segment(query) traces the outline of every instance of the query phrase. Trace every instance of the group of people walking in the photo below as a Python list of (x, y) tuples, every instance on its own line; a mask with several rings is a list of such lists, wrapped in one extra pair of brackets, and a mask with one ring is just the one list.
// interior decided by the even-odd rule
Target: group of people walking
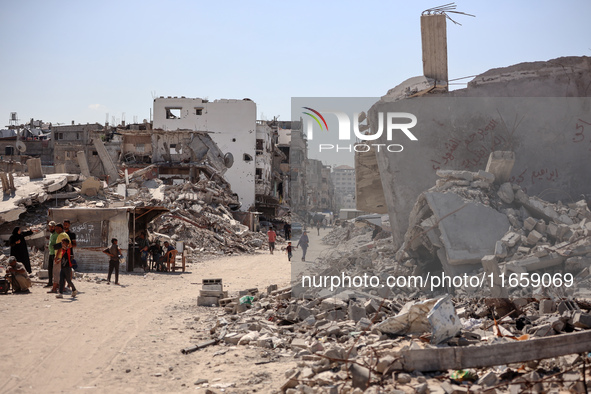
[[(302, 261), (305, 261), (307, 251), (309, 244), (309, 240), (306, 229), (304, 230), (295, 248), (301, 247), (302, 251)], [(272, 225), (267, 232), (270, 254), (274, 253), (277, 235)], [(290, 241), (286, 248), (286, 252), (288, 256), (288, 261), (291, 261), (293, 254), (293, 248)], [(291, 235), (286, 228), (286, 239), (291, 240)]]

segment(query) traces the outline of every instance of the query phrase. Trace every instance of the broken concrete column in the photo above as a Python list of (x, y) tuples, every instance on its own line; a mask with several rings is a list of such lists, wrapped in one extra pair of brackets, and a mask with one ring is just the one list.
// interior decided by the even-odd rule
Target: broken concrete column
[(486, 273), (486, 277), (490, 278), (492, 274), (491, 292), (491, 296), (495, 298), (508, 298), (508, 289), (502, 286), (501, 272), (498, 264), (498, 260), (496, 256), (492, 255), (486, 255), (481, 260), (483, 267)]
[(81, 174), (87, 177), (91, 176), (87, 159), (84, 151), (80, 151), (78, 152), (77, 153), (77, 157), (81, 172)]
[(447, 48), (446, 19), (445, 14), (433, 14), (431, 15), (421, 15), (421, 22), (422, 51), (423, 65), (423, 76), (435, 79), (438, 85), (447, 87), (448, 81)]
[(2, 184), (3, 191), (4, 195), (10, 194), (11, 188), (6, 173), (0, 173), (0, 177)]
[(508, 181), (511, 175), (512, 170), (515, 162), (515, 153), (511, 151), (493, 151), (489, 156), (488, 162), (485, 171), (491, 173), (495, 175), (495, 184), (502, 184)]
[(29, 176), (30, 180), (37, 179), (41, 179), (43, 178), (43, 174), (41, 164), (41, 159), (39, 158), (34, 158), (27, 160), (26, 165), (27, 163), (27, 169)]
[(9, 187), (12, 192), (15, 192), (16, 190), (16, 188), (14, 184), (14, 178), (12, 173), (8, 173), (8, 175)]
[(92, 141), (103, 164), (105, 171), (109, 178), (108, 183), (111, 184), (119, 179), (119, 175), (118, 171), (113, 162), (102, 140), (97, 134), (92, 134)]

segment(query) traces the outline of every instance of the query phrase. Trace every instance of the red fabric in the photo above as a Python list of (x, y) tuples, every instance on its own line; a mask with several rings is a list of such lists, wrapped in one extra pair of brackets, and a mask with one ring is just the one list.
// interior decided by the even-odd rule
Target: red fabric
[(267, 233), (269, 241), (270, 242), (275, 242), (276, 238), (277, 235), (276, 235), (275, 231), (271, 230), (270, 229)]

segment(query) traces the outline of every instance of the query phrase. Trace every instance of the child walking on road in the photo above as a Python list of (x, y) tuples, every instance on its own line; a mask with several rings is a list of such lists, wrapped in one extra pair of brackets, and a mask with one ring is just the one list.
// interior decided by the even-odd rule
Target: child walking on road
[(288, 258), (288, 261), (291, 261), (292, 255), (292, 247), (291, 242), (288, 242), (288, 244), (286, 250)]

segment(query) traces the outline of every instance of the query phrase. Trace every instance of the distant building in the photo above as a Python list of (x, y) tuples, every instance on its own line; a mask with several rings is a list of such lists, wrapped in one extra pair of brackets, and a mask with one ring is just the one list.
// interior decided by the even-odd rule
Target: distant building
[(339, 209), (355, 209), (355, 168), (345, 165), (341, 165), (334, 168), (332, 172), (332, 180), (334, 184), (336, 199), (336, 203)]
[(334, 188), (332, 180), (330, 167), (322, 164), (321, 160), (308, 159), (307, 172), (308, 200), (308, 211), (321, 212), (329, 211), (334, 212), (335, 207), (334, 200)]
[(104, 144), (113, 162), (118, 162), (121, 149), (120, 141), (107, 141), (106, 131), (102, 125), (98, 124), (86, 124), (84, 125), (61, 125), (52, 127), (52, 137), (55, 172), (64, 172), (76, 174), (81, 172), (80, 166), (78, 160), (77, 153), (81, 151), (85, 153), (91, 175), (104, 178), (105, 170), (102, 162), (92, 141), (93, 135), (104, 140)]

